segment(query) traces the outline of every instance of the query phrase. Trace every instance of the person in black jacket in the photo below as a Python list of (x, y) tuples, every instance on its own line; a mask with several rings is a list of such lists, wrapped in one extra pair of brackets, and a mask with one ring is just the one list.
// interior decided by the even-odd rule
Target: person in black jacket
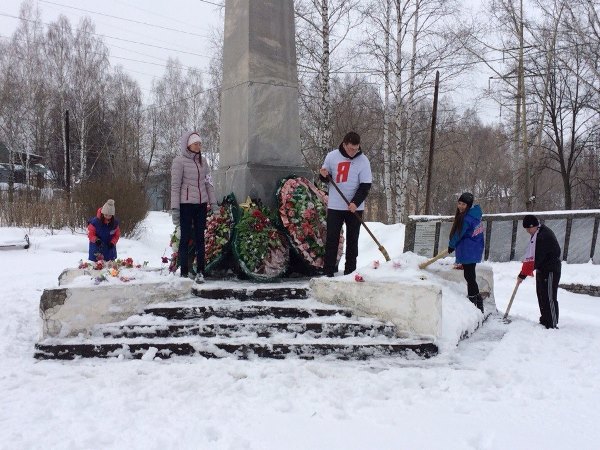
[(524, 258), (522, 269), (517, 279), (518, 285), (528, 276), (533, 276), (533, 271), (536, 270), (536, 289), (541, 316), (539, 322), (547, 328), (557, 328), (559, 316), (559, 308), (557, 298), (557, 293), (561, 272), (561, 249), (553, 231), (544, 225), (540, 225), (538, 219), (533, 215), (526, 215), (523, 220), (523, 226), (531, 236), (529, 245)]

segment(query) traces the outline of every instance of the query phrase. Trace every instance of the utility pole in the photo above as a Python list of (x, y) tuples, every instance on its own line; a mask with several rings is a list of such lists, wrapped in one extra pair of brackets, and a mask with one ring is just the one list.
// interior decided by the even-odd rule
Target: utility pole
[(65, 134), (64, 138), (65, 142), (65, 175), (65, 186), (69, 201), (70, 205), (71, 191), (71, 173), (70, 150), (70, 145), (69, 116), (69, 112), (67, 109), (65, 112)]
[(439, 71), (436, 71), (436, 78), (435, 78), (434, 95), (431, 128), (429, 153), (427, 171), (426, 198), (425, 201), (425, 214), (431, 214), (430, 208), (431, 186), (432, 171), (434, 151), (437, 115), (437, 110), (439, 86)]
[(530, 179), (530, 170), (528, 144), (526, 113), (526, 101), (524, 75), (524, 31), (523, 8), (523, 0), (520, 0), (520, 18), (519, 41), (519, 83), (519, 96), (521, 103), (521, 128), (522, 136), (521, 140), (523, 164), (524, 171), (523, 196), (525, 206), (528, 212), (532, 210)]

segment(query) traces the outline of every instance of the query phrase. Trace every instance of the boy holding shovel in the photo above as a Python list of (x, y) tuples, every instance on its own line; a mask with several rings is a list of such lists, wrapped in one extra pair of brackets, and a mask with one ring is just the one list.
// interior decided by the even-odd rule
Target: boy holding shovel
[(540, 224), (536, 216), (532, 215), (526, 215), (523, 220), (523, 226), (531, 237), (529, 245), (525, 254), (521, 271), (517, 278), (517, 286), (528, 276), (533, 276), (533, 271), (536, 270), (536, 290), (541, 317), (538, 321), (548, 329), (557, 327), (559, 316), (559, 308), (557, 300), (557, 291), (561, 273), (561, 250), (555, 235), (552, 230), (545, 226)]

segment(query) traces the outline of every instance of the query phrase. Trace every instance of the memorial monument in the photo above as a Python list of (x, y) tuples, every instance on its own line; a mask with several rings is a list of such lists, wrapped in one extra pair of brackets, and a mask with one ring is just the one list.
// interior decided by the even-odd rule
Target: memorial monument
[(233, 192), (240, 203), (248, 197), (260, 198), (266, 206), (275, 206), (274, 194), (278, 180), (291, 174), (313, 178), (305, 165), (300, 149), (300, 137), (294, 15), (293, 0), (227, 0), (225, 10), (220, 155), (219, 167), (215, 174), (215, 186), (219, 197)]

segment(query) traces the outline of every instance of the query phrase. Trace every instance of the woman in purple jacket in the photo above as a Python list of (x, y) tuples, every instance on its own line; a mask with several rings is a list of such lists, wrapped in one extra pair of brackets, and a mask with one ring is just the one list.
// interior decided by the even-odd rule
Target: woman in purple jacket
[(483, 225), (481, 221), (482, 215), (482, 211), (479, 205), (473, 205), (474, 199), (474, 195), (468, 192), (463, 192), (458, 200), (454, 221), (450, 233), (448, 248), (449, 253), (456, 251), (456, 263), (463, 265), (464, 277), (467, 282), (468, 294), (469, 299), (483, 314), (483, 300), (480, 294), (476, 278), (476, 264), (481, 262), (482, 255), (484, 247), (484, 232)]
[(180, 276), (187, 277), (189, 273), (188, 260), (188, 251), (189, 241), (193, 237), (196, 250), (196, 265), (197, 273), (195, 279), (196, 283), (204, 283), (205, 251), (204, 231), (205, 233), (208, 203), (212, 206), (213, 210), (217, 208), (217, 204), (209, 166), (206, 160), (201, 154), (201, 138), (197, 132), (185, 132), (180, 140), (181, 154), (175, 157), (171, 170), (171, 203), (173, 224), (180, 227), (179, 260), (181, 265)]

